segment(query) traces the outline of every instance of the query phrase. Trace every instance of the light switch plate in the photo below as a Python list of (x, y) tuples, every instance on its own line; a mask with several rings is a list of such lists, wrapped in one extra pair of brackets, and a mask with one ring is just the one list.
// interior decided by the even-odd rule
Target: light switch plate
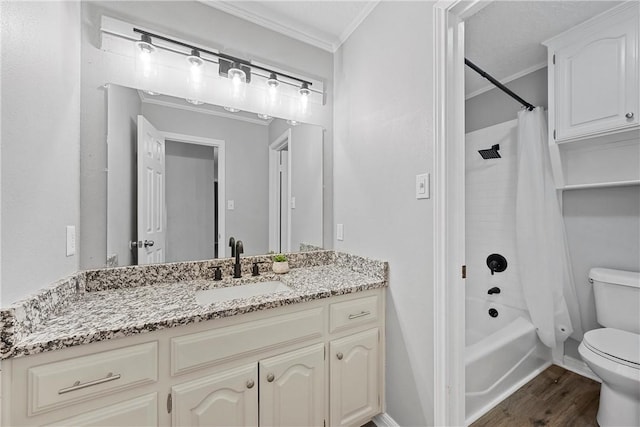
[(227, 209), (230, 210), (234, 210), (235, 206), (234, 200), (228, 200), (227, 203)]
[(416, 175), (416, 183), (415, 185), (416, 199), (430, 199), (430, 174), (428, 173), (422, 174)]
[(338, 241), (343, 241), (344, 239), (344, 228), (343, 224), (337, 224), (336, 226), (337, 234), (336, 232), (336, 237)]
[(66, 226), (66, 255), (67, 257), (75, 255), (76, 249), (76, 235), (75, 226)]

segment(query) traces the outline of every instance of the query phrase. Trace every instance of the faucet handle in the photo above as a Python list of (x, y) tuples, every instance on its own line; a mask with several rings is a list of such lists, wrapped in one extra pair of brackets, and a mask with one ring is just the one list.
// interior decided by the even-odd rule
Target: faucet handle
[(222, 280), (222, 274), (221, 267), (219, 266), (213, 266), (209, 268), (215, 268), (214, 275), (214, 281), (218, 281)]
[(263, 261), (256, 261), (254, 262), (253, 263), (252, 272), (252, 276), (259, 276), (260, 274), (259, 268), (259, 264), (263, 264), (265, 262)]

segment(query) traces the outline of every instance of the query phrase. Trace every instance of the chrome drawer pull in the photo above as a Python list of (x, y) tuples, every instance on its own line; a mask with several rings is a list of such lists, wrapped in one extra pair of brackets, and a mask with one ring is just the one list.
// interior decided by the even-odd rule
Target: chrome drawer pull
[(368, 311), (361, 311), (360, 313), (356, 314), (350, 314), (348, 317), (349, 320), (355, 319), (361, 317), (368, 316), (366, 315), (372, 314)]
[(78, 390), (97, 385), (108, 382), (117, 380), (121, 378), (121, 375), (119, 374), (114, 375), (113, 373), (109, 372), (105, 378), (95, 380), (84, 383), (80, 383), (80, 381), (76, 381), (72, 386), (58, 390), (58, 394), (63, 394)]

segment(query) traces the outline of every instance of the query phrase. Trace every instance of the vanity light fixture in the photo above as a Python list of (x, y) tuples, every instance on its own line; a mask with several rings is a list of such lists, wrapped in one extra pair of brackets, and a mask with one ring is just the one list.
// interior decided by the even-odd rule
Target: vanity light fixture
[(225, 106), (224, 109), (229, 112), (234, 113), (240, 112), (241, 110), (236, 108), (230, 107)]
[[(241, 83), (251, 83), (252, 74), (257, 70), (265, 73), (258, 76), (266, 79), (267, 84), (272, 92), (281, 83), (295, 87), (299, 82), (300, 86), (298, 91), (305, 101), (311, 94), (311, 87), (312, 83), (299, 77), (294, 76), (256, 64), (246, 60), (173, 39), (169, 37), (133, 27), (133, 32), (140, 34), (140, 40), (135, 42), (145, 60), (149, 60), (149, 54), (159, 49), (183, 55), (185, 54), (172, 48), (166, 47), (164, 43), (169, 43), (191, 52), (186, 58), (192, 66), (192, 70), (199, 68), (206, 62), (218, 63), (218, 72), (220, 76), (231, 79), (236, 87)], [(204, 53), (218, 59), (216, 60), (204, 59), (200, 56)], [(152, 39), (161, 40), (163, 44), (158, 46), (152, 45)]]
[(269, 79), (267, 81), (267, 86), (268, 84), (269, 88), (274, 89), (278, 87), (280, 83), (277, 78), (277, 75), (274, 73), (270, 73)]
[(140, 40), (135, 43), (138, 48), (144, 54), (150, 54), (154, 52), (155, 52), (156, 48), (152, 43), (152, 41), (150, 35), (146, 34), (142, 34)]
[(258, 113), (257, 115), (260, 119), (264, 120), (268, 120), (272, 118), (273, 117), (266, 114), (264, 114)]
[(200, 105), (204, 104), (204, 102), (196, 99), (184, 99), (189, 103), (195, 105)]
[(192, 67), (196, 68), (200, 67), (204, 64), (204, 60), (201, 58), (200, 53), (197, 49), (192, 49), (191, 54), (186, 58), (188, 62)]

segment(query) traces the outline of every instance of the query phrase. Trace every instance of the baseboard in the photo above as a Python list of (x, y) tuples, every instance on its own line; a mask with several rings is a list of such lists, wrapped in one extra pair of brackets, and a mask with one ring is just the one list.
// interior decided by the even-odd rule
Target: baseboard
[(399, 427), (399, 424), (390, 416), (386, 413), (382, 413), (374, 417), (373, 421), (376, 425), (378, 427)]
[(584, 361), (565, 355), (562, 360), (562, 363), (555, 363), (563, 368), (582, 376), (592, 379), (598, 382), (602, 382), (600, 378), (592, 371)]

